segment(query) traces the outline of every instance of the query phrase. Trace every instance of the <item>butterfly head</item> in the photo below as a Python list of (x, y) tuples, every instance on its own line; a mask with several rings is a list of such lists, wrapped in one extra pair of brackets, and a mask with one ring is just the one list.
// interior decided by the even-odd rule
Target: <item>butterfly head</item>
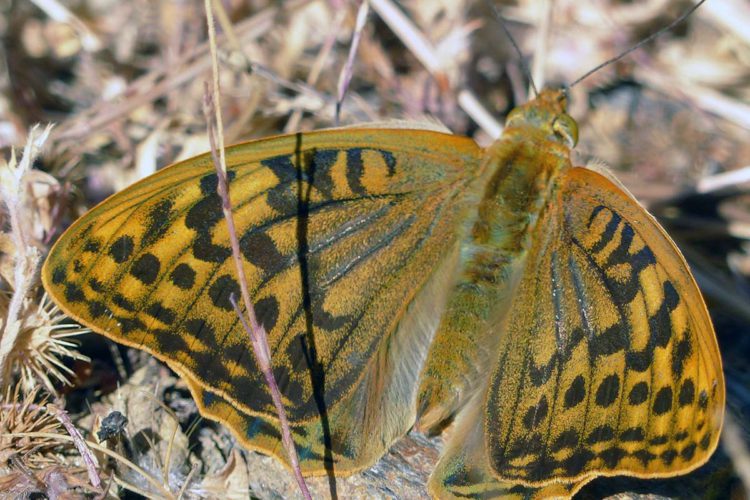
[(563, 90), (545, 89), (534, 99), (527, 103), (512, 110), (506, 120), (506, 127), (532, 127), (546, 131), (549, 137), (572, 149), (576, 144), (578, 139), (578, 129), (575, 120), (566, 112), (567, 102), (566, 96)]

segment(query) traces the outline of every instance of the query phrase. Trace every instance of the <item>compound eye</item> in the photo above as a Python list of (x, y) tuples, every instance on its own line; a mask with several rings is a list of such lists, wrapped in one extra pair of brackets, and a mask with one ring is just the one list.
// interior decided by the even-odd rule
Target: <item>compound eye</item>
[(554, 121), (552, 125), (553, 132), (563, 143), (572, 148), (577, 144), (578, 138), (578, 128), (574, 119), (566, 114), (560, 114)]

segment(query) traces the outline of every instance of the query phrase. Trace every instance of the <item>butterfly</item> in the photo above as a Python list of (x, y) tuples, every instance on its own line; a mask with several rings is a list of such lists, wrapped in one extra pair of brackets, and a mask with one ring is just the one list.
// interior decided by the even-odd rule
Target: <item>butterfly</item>
[[(652, 479), (685, 473), (705, 463), (717, 446), (724, 413), (725, 389), (717, 341), (703, 299), (682, 255), (662, 228), (609, 173), (571, 165), (570, 152), (577, 140), (577, 124), (566, 112), (566, 97), (560, 90), (546, 90), (510, 114), (502, 137), (484, 150), (467, 138), (431, 131), (365, 127), (294, 134), (240, 144), (226, 149), (229, 185), (246, 276), (258, 318), (267, 331), (274, 372), (290, 422), (303, 473), (346, 475), (369, 467), (412, 427), (437, 432), (447, 427), (444, 450), (427, 487), (435, 498), (516, 498), (569, 497), (596, 476), (628, 475)], [(168, 167), (105, 200), (73, 224), (53, 247), (42, 269), (43, 285), (65, 312), (94, 331), (163, 360), (186, 381), (203, 415), (226, 425), (244, 446), (286, 460), (271, 397), (230, 299), (240, 295), (211, 157), (206, 154)]]

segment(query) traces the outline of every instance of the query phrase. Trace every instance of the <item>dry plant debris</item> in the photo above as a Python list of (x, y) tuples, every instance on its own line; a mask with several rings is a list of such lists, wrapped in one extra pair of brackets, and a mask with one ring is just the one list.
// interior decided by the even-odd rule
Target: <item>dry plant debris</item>
[[(200, 418), (182, 382), (145, 355), (110, 345), (96, 336), (83, 335), (75, 345), (69, 335), (82, 333), (45, 300), (38, 281), (38, 264), (51, 243), (72, 220), (106, 196), (165, 165), (209, 149), (202, 109), (204, 82), (211, 78), (202, 2), (85, 0), (0, 2), (0, 147), (4, 149), (0, 191), (0, 422), (0, 491), (117, 497), (125, 488), (145, 494), (188, 498), (221, 497), (230, 491), (247, 498), (248, 487), (262, 499), (286, 494), (293, 483), (271, 459), (234, 449), (227, 432)], [(605, 68), (572, 89), (572, 114), (579, 122), (581, 164), (593, 157), (608, 162), (625, 184), (659, 216), (687, 255), (710, 304), (725, 362), (729, 407), (735, 425), (732, 448), (720, 451), (706, 467), (685, 478), (665, 481), (597, 480), (580, 494), (586, 499), (625, 491), (677, 496), (698, 492), (718, 498), (742, 495), (750, 436), (750, 286), (750, 227), (748, 187), (750, 183), (750, 8), (740, 0), (710, 0), (687, 21), (625, 59)], [(230, 0), (222, 2), (229, 22), (219, 28), (225, 135), (227, 143), (279, 133), (333, 127), (341, 72), (354, 53), (341, 115), (342, 125), (397, 119), (432, 121), (486, 145), (497, 132), (503, 115), (525, 96), (526, 82), (522, 65), (485, 2), (460, 0), (372, 0), (355, 53), (350, 51), (360, 2), (296, 0), (287, 2)], [(528, 62), (548, 85), (569, 83), (593, 66), (620, 53), (669, 22), (691, 5), (683, 0), (517, 2), (495, 2)], [(417, 496), (436, 457), (439, 441), (413, 434), (372, 470), (340, 483), (340, 496)], [(66, 411), (96, 461), (102, 489), (93, 488), (85, 461), (55, 413), (44, 410), (51, 401)], [(129, 419), (122, 437), (97, 445), (94, 434), (101, 419), (115, 409)], [(327, 483), (313, 484), (314, 495), (326, 493)], [(33, 128), (36, 123), (56, 123), (51, 131)], [(7, 437), (35, 432), (49, 437)]]

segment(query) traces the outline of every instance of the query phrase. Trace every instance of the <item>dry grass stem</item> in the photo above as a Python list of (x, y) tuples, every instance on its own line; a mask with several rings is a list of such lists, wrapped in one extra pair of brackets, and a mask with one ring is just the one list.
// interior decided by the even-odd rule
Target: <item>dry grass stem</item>
[(212, 155), (218, 178), (217, 190), (222, 202), (222, 209), (227, 225), (237, 276), (248, 322), (233, 299), (232, 302), (237, 314), (249, 336), (257, 362), (267, 382), (280, 422), (283, 445), (303, 497), (308, 500), (312, 498), (302, 475), (295, 446), (279, 389), (272, 370), (271, 357), (265, 329), (258, 321), (250, 296), (249, 289), (244, 272), (244, 267), (233, 215), (227, 176), (221, 109), (221, 95), (215, 31), (210, 0), (206, 0), (205, 4), (211, 52), (213, 83), (211, 95), (206, 88), (205, 109)]
[(341, 108), (352, 77), (353, 68), (357, 51), (359, 46), (369, 10), (369, 4), (368, 0), (362, 0), (358, 10), (353, 34), (346, 63), (342, 69), (338, 79), (337, 90), (335, 118), (334, 123), (338, 126), (340, 119)]
[(101, 481), (97, 472), (98, 464), (95, 458), (88, 447), (86, 441), (71, 421), (67, 412), (53, 405), (48, 404), (45, 409), (56, 417), (67, 431), (71, 438), (85, 464), (89, 477), (92, 486), (97, 489), (101, 489)]

